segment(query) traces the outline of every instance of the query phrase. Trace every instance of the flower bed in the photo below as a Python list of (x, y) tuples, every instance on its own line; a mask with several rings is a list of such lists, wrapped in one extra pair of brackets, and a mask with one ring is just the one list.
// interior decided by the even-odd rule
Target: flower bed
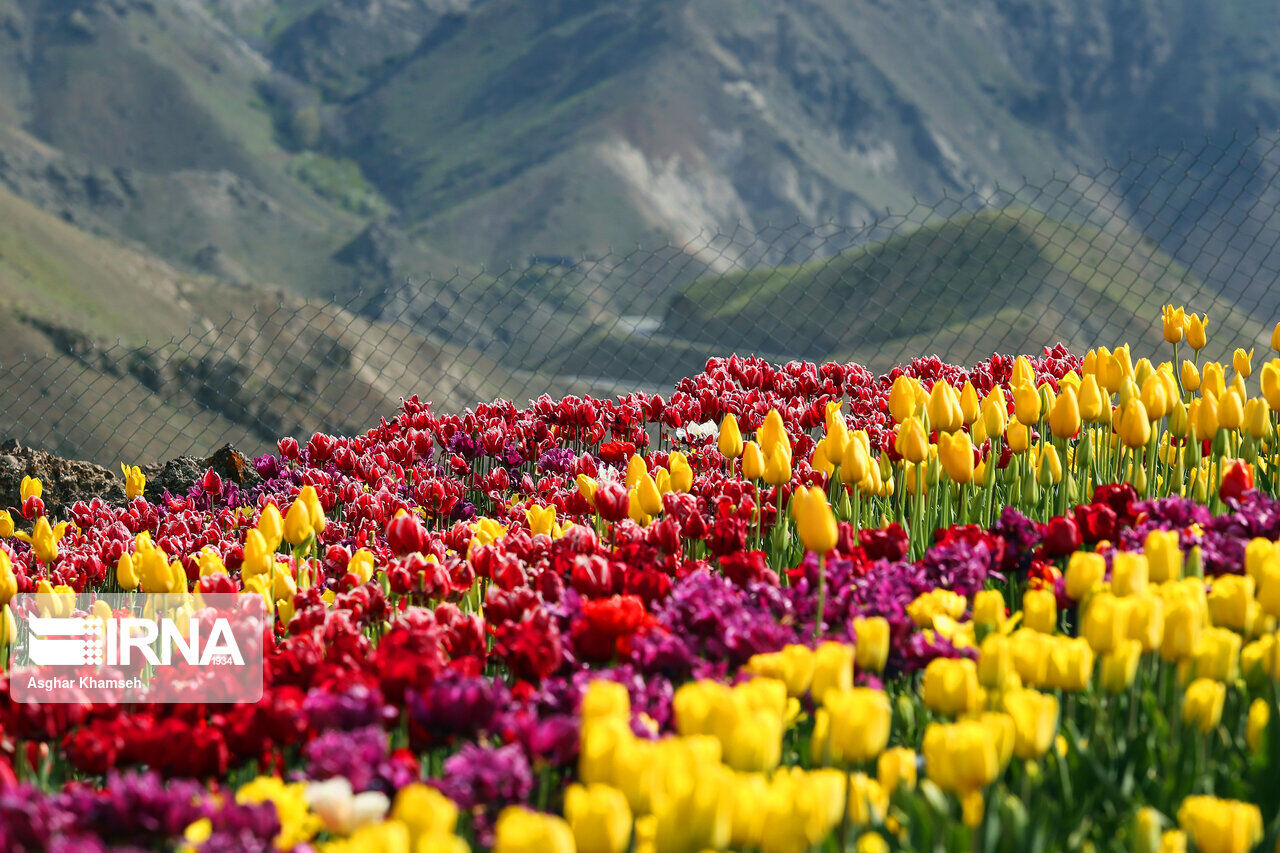
[[(488, 404), (456, 417), (414, 399), (363, 436), (289, 439), (253, 463), (259, 479), (245, 490), (209, 472), (185, 493), (144, 501), (142, 472), (126, 467), (126, 503), (78, 502), (65, 519), (47, 517), (39, 482), (24, 483), (23, 505), (0, 516), (0, 599), (37, 591), (55, 608), (77, 591), (258, 595), (269, 610), (262, 700), (238, 704), (24, 704), (9, 698), (10, 671), (0, 712), (0, 849), (116, 848), (398, 850), (1049, 850), (1080, 847), (1220, 851), (1275, 845), (1280, 794), (1280, 737), (1273, 737), (1280, 585), (1280, 504), (1273, 500), (1280, 361), (1262, 366), (1261, 397), (1250, 397), (1251, 354), (1238, 353), (1230, 383), (1223, 365), (1135, 363), (1126, 347), (1074, 356), (1057, 347), (1036, 358), (994, 357), (968, 371), (925, 358), (880, 377), (858, 366), (717, 359), (669, 395)], [(1165, 337), (1203, 346), (1203, 321), (1169, 312)]]

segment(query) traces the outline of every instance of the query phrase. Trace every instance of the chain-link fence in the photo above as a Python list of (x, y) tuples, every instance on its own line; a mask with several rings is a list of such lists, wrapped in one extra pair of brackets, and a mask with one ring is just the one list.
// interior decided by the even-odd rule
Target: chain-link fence
[(322, 302), (245, 290), (236, 308), (160, 345), (107, 344), (33, 318), (48, 351), (2, 367), (9, 388), (5, 432), (28, 444), (96, 462), (145, 461), (208, 451), (227, 440), (252, 453), (268, 449), (279, 435), (361, 431), (394, 411), (398, 398), (416, 394), (448, 411), (500, 396), (524, 401), (544, 393), (610, 395), (633, 390), (665, 391), (717, 354), (755, 354), (776, 360), (855, 360), (881, 370), (923, 354), (968, 364), (996, 352), (1033, 352), (1059, 341), (1077, 349), (1129, 340), (1138, 352), (1170, 356), (1159, 332), (1159, 308), (1168, 301), (1210, 315), (1210, 358), (1228, 357), (1234, 346), (1266, 348), (1277, 309), (1274, 285), (1280, 252), (1280, 135), (1267, 133), (1131, 158), (1123, 164), (1027, 182), (1017, 188), (983, 187), (925, 202), (857, 227), (835, 224), (744, 225), (663, 245), (580, 257), (536, 256), (502, 271), (437, 273), (388, 286), (371, 270), (376, 286)]

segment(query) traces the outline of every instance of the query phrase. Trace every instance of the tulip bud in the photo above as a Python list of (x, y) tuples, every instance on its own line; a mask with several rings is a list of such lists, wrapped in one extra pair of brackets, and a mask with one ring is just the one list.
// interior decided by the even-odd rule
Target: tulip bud
[(1197, 728), (1202, 733), (1209, 733), (1219, 724), (1225, 699), (1225, 684), (1206, 678), (1198, 678), (1189, 685), (1184, 693), (1182, 718), (1184, 722)]
[(1063, 476), (1063, 469), (1061, 460), (1055, 448), (1049, 444), (1043, 444), (1039, 456), (1038, 480), (1041, 486), (1047, 487), (1061, 483)]
[(1166, 305), (1162, 310), (1163, 336), (1167, 342), (1176, 344), (1182, 341), (1186, 319), (1185, 309), (1181, 307), (1176, 308), (1171, 305)]
[(962, 659), (936, 658), (926, 666), (921, 684), (921, 698), (926, 706), (937, 713), (955, 716), (976, 711), (982, 706), (983, 692), (978, 679), (976, 664), (972, 660)]
[(1029, 384), (1023, 384), (1013, 388), (1013, 393), (1015, 405), (1015, 416), (1020, 423), (1027, 426), (1037, 423), (1040, 419), (1042, 400), (1035, 387)]
[(1115, 431), (1125, 446), (1134, 449), (1144, 447), (1149, 442), (1151, 434), (1151, 426), (1147, 411), (1140, 400), (1132, 399), (1120, 410), (1119, 418), (1115, 426)]
[(840, 477), (845, 483), (856, 484), (861, 483), (871, 471), (872, 465), (865, 432), (859, 431), (851, 435), (846, 443), (840, 462)]
[(1055, 437), (1065, 439), (1074, 437), (1080, 430), (1082, 418), (1076, 392), (1068, 385), (1056, 400), (1050, 412), (1049, 421), (1050, 429)]
[(789, 454), (776, 450), (767, 455), (764, 466), (763, 480), (770, 485), (780, 486), (790, 482), (792, 478), (791, 460)]
[(900, 746), (890, 748), (881, 753), (877, 761), (877, 779), (885, 792), (891, 794), (900, 787), (906, 790), (912, 790), (916, 787), (917, 777), (917, 755), (913, 750)]
[(22, 502), (26, 502), (32, 498), (42, 498), (43, 490), (43, 486), (40, 479), (32, 476), (24, 476), (21, 481), (20, 486), (20, 495)]
[(726, 413), (721, 422), (717, 442), (717, 446), (721, 454), (729, 459), (735, 459), (742, 455), (744, 445), (741, 432), (736, 417), (731, 413)]
[(1186, 335), (1188, 344), (1194, 350), (1198, 351), (1204, 348), (1207, 342), (1206, 327), (1208, 323), (1206, 315), (1197, 315), (1192, 313), (1187, 315)]
[(1247, 379), (1252, 374), (1252, 360), (1254, 352), (1253, 347), (1247, 351), (1241, 348), (1235, 348), (1232, 361), (1235, 372), (1240, 376)]
[(309, 510), (304, 500), (300, 498), (295, 500), (286, 513), (284, 518), (283, 531), (285, 540), (295, 547), (299, 547), (310, 539), (313, 534), (313, 530), (309, 516)]
[(960, 404), (962, 419), (965, 426), (972, 426), (981, 416), (981, 401), (971, 381), (967, 379), (960, 393)]
[(1023, 624), (1028, 628), (1041, 633), (1051, 634), (1056, 631), (1057, 623), (1057, 609), (1053, 593), (1045, 589), (1028, 589), (1023, 598)]
[(588, 786), (573, 783), (565, 791), (564, 809), (565, 817), (572, 830), (578, 853), (621, 853), (629, 847), (632, 833), (632, 813), (625, 795), (620, 791), (607, 785), (595, 784)]
[(890, 642), (890, 624), (884, 616), (854, 618), (853, 622), (856, 656), (856, 664), (859, 669), (871, 672), (882, 672), (887, 662)]
[(1227, 390), (1218, 403), (1218, 421), (1221, 428), (1234, 431), (1239, 429), (1244, 422), (1243, 400), (1234, 387)]
[(1081, 601), (1102, 581), (1106, 570), (1105, 559), (1098, 553), (1079, 551), (1070, 556), (1064, 578), (1066, 594), (1075, 601)]
[(888, 403), (890, 413), (894, 420), (900, 423), (913, 416), (916, 409), (916, 391), (914, 378), (904, 374), (897, 377), (894, 381), (891, 388)]
[(920, 421), (913, 417), (909, 417), (900, 424), (895, 441), (895, 448), (900, 455), (908, 461), (917, 464), (924, 461), (928, 458), (928, 438)]
[(6, 551), (0, 549), (0, 608), (5, 607), (18, 591), (18, 585), (16, 576), (13, 571), (11, 559)]
[(931, 427), (941, 432), (953, 432), (961, 428), (963, 424), (963, 416), (958, 395), (949, 383), (941, 379), (935, 382), (929, 396), (926, 409)]
[(966, 484), (972, 481), (974, 476), (974, 451), (969, 435), (963, 432), (949, 433), (944, 432), (939, 434), (939, 461), (951, 480), (960, 484)]
[(824, 493), (817, 487), (801, 487), (796, 489), (791, 506), (796, 525), (797, 532), (806, 550), (822, 555), (832, 550), (837, 542), (837, 526), (835, 517)]
[(999, 386), (995, 386), (983, 401), (981, 414), (985, 431), (992, 439), (1004, 435), (1008, 422), (1008, 414), (1007, 403), (1003, 391)]
[(273, 552), (278, 549), (283, 538), (284, 526), (283, 518), (275, 503), (268, 503), (262, 510), (257, 527), (265, 542), (268, 550)]
[(754, 441), (749, 441), (744, 444), (742, 456), (742, 472), (744, 477), (750, 480), (759, 480), (763, 478), (765, 463), (764, 457), (758, 444)]
[(1028, 689), (1021, 689), (1004, 694), (1003, 705), (1005, 710), (1013, 720), (1015, 731), (1014, 754), (1023, 759), (1034, 759), (1043, 756), (1053, 744), (1058, 725), (1059, 705), (1057, 697)]

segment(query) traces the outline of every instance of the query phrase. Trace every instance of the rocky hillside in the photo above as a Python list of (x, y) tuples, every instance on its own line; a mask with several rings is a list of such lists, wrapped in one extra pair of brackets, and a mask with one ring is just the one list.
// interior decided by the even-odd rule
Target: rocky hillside
[(428, 390), (438, 406), (455, 411), (482, 399), (519, 393), (509, 372), (475, 352), (411, 332), (402, 326), (370, 321), (324, 302), (180, 272), (162, 260), (87, 233), (0, 189), (0, 380), (5, 387), (4, 432), (62, 455), (102, 462), (150, 462), (182, 453), (203, 452), (228, 439), (247, 452), (261, 452), (283, 434), (307, 435), (321, 429), (351, 433), (365, 429), (374, 415), (393, 412), (400, 397)]

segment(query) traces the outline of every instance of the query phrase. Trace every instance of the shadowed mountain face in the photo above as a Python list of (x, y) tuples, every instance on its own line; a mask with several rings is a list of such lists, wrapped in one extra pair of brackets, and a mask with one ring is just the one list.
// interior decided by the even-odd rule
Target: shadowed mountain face
[[(1256, 307), (1277, 267), (1279, 158), (1254, 132), (1280, 123), (1280, 6), (1241, 1), (1105, 0), (1087, 5), (1060, 0), (760, 0), (0, 0), (0, 188), (45, 215), (0, 219), (0, 247), (46, 245), (55, 225), (77, 235), (37, 264), (0, 260), (2, 294), (40, 326), (30, 344), (65, 349), (53, 326), (102, 345), (116, 338), (180, 338), (191, 324), (222, 323), (226, 310), (188, 309), (196, 293), (238, 294), (252, 303), (273, 286), (290, 295), (354, 306), (368, 322), (409, 324), (420, 346), (488, 365), (485, 382), (439, 377), (452, 391), (420, 390), (462, 406), (471, 394), (668, 381), (722, 350), (881, 360), (908, 347), (959, 353), (966, 338), (1012, 346), (1054, 334), (1079, 342), (1126, 329), (1097, 321), (1090, 299), (1133, 311), (1116, 288), (1122, 279), (1153, 304), (1202, 280), (1226, 310)], [(100, 253), (112, 251), (182, 282), (182, 302), (134, 294), (146, 310), (83, 309)], [(793, 313), (809, 298), (846, 325), (760, 321)], [(787, 232), (792, 222), (824, 223), (853, 237), (834, 241)], [(897, 287), (930, 313), (899, 312), (888, 295)], [(897, 232), (876, 225), (887, 210), (906, 214)], [(977, 325), (1015, 330), (1010, 340), (976, 334)]]

